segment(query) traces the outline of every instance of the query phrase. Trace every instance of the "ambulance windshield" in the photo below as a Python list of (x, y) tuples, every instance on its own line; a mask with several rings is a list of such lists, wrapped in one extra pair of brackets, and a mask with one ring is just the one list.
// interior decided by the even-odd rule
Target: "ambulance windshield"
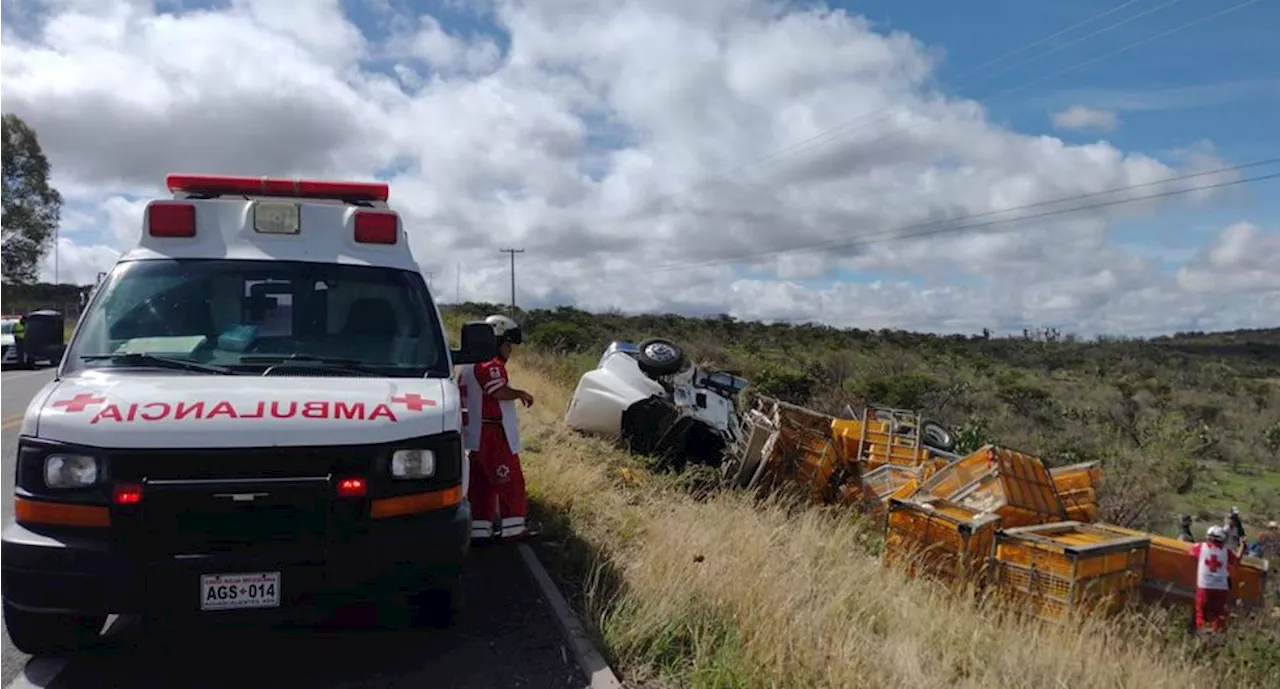
[[(208, 365), (243, 375), (260, 375), (272, 367), (291, 366), (291, 375), (364, 375), (421, 377), (449, 377), (446, 345), (433, 302), (420, 274), (395, 268), (342, 264), (281, 261), (208, 259), (164, 259), (127, 262), (117, 266), (101, 285), (69, 349), (65, 369), (98, 368), (153, 368), (159, 358)], [(202, 369), (190, 365), (168, 367), (199, 373)]]

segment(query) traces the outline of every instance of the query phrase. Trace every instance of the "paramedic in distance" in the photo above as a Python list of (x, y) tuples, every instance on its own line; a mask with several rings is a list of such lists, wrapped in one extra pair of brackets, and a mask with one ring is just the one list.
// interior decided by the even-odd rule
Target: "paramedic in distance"
[(515, 538), (530, 535), (526, 525), (526, 490), (519, 457), (521, 445), (515, 400), (520, 400), (527, 408), (533, 404), (533, 396), (525, 391), (512, 387), (505, 367), (514, 346), (523, 342), (518, 323), (506, 316), (492, 315), (485, 319), (494, 329), (498, 346), (498, 356), (490, 360), (465, 367), (460, 371), (464, 410), (464, 442), (470, 464), (470, 483), (468, 493), (472, 511), (472, 539)]

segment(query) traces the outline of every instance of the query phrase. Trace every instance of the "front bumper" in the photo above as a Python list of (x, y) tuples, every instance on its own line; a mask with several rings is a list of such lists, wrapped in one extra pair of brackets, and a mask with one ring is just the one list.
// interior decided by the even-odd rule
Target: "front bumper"
[[(470, 543), (471, 507), (465, 500), (458, 506), (420, 514), (372, 521), (366, 534), (348, 544), (318, 549), (263, 548), (240, 552), (176, 555), (144, 561), (112, 542), (109, 533), (72, 534), (37, 531), (15, 523), (4, 527), (0, 565), (0, 595), (13, 607), (40, 612), (64, 612), (88, 615), (113, 614), (159, 615), (168, 618), (215, 614), (219, 617), (245, 615), (276, 615), (294, 619), (306, 609), (324, 609), (331, 603), (383, 600), (426, 589), (448, 587), (460, 574)], [(200, 577), (207, 574), (281, 572), (279, 608), (200, 612)]]

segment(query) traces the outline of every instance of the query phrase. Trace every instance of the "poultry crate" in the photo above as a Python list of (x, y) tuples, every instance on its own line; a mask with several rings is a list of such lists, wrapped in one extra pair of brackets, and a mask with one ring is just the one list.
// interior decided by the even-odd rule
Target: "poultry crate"
[(970, 583), (982, 586), (1000, 519), (998, 515), (980, 512), (939, 498), (918, 497), (908, 500), (890, 498), (887, 511), (883, 560), (885, 565), (902, 567), (909, 576), (926, 574), (955, 589)]
[(1075, 613), (1095, 612), (1112, 612), (1138, 598), (1148, 560), (1151, 540), (1095, 524), (1068, 521), (1004, 529), (996, 534), (992, 573), (992, 589), (997, 595), (1024, 604), (1034, 616), (1059, 623)]
[(1003, 528), (1023, 526), (1066, 520), (1066, 513), (1053, 480), (1041, 460), (1035, 456), (1009, 449), (988, 445), (938, 471), (920, 486), (917, 494), (941, 498), (980, 512), (993, 512), (1000, 515)]
[(1091, 461), (1050, 469), (1050, 474), (1065, 509), (1067, 519), (1072, 521), (1093, 522), (1097, 520), (1098, 508), (1098, 493), (1102, 479), (1103, 472), (1100, 461)]
[[(1193, 605), (1196, 586), (1196, 560), (1192, 553), (1194, 544), (1169, 537), (1111, 525), (1106, 526), (1111, 529), (1126, 534), (1148, 538), (1151, 542), (1149, 558), (1143, 582), (1144, 599), (1154, 603), (1167, 603), (1189, 606)], [(1269, 572), (1269, 562), (1264, 559), (1245, 556), (1231, 573), (1231, 586), (1234, 602), (1247, 609), (1263, 604), (1268, 579), (1273, 573)]]

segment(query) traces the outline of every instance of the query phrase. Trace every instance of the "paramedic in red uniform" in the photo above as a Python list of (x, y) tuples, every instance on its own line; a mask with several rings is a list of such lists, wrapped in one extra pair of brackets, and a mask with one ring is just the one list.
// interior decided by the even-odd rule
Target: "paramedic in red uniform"
[(1229, 571), (1240, 562), (1236, 555), (1225, 547), (1226, 535), (1225, 529), (1215, 525), (1208, 529), (1206, 541), (1194, 545), (1191, 550), (1197, 564), (1195, 604), (1195, 623), (1197, 631), (1201, 631), (1208, 623), (1216, 633), (1226, 629), (1228, 601), (1231, 595), (1229, 588)]
[(494, 328), (498, 346), (498, 356), (487, 361), (463, 367), (461, 374), (463, 402), (467, 412), (464, 416), (464, 443), (468, 452), (470, 475), (468, 494), (472, 509), (472, 539), (515, 538), (529, 535), (526, 523), (526, 489), (519, 458), (521, 445), (515, 400), (520, 400), (527, 408), (533, 404), (533, 395), (511, 386), (505, 365), (515, 345), (522, 344), (522, 335), (517, 322), (505, 316), (493, 315), (485, 319)]

